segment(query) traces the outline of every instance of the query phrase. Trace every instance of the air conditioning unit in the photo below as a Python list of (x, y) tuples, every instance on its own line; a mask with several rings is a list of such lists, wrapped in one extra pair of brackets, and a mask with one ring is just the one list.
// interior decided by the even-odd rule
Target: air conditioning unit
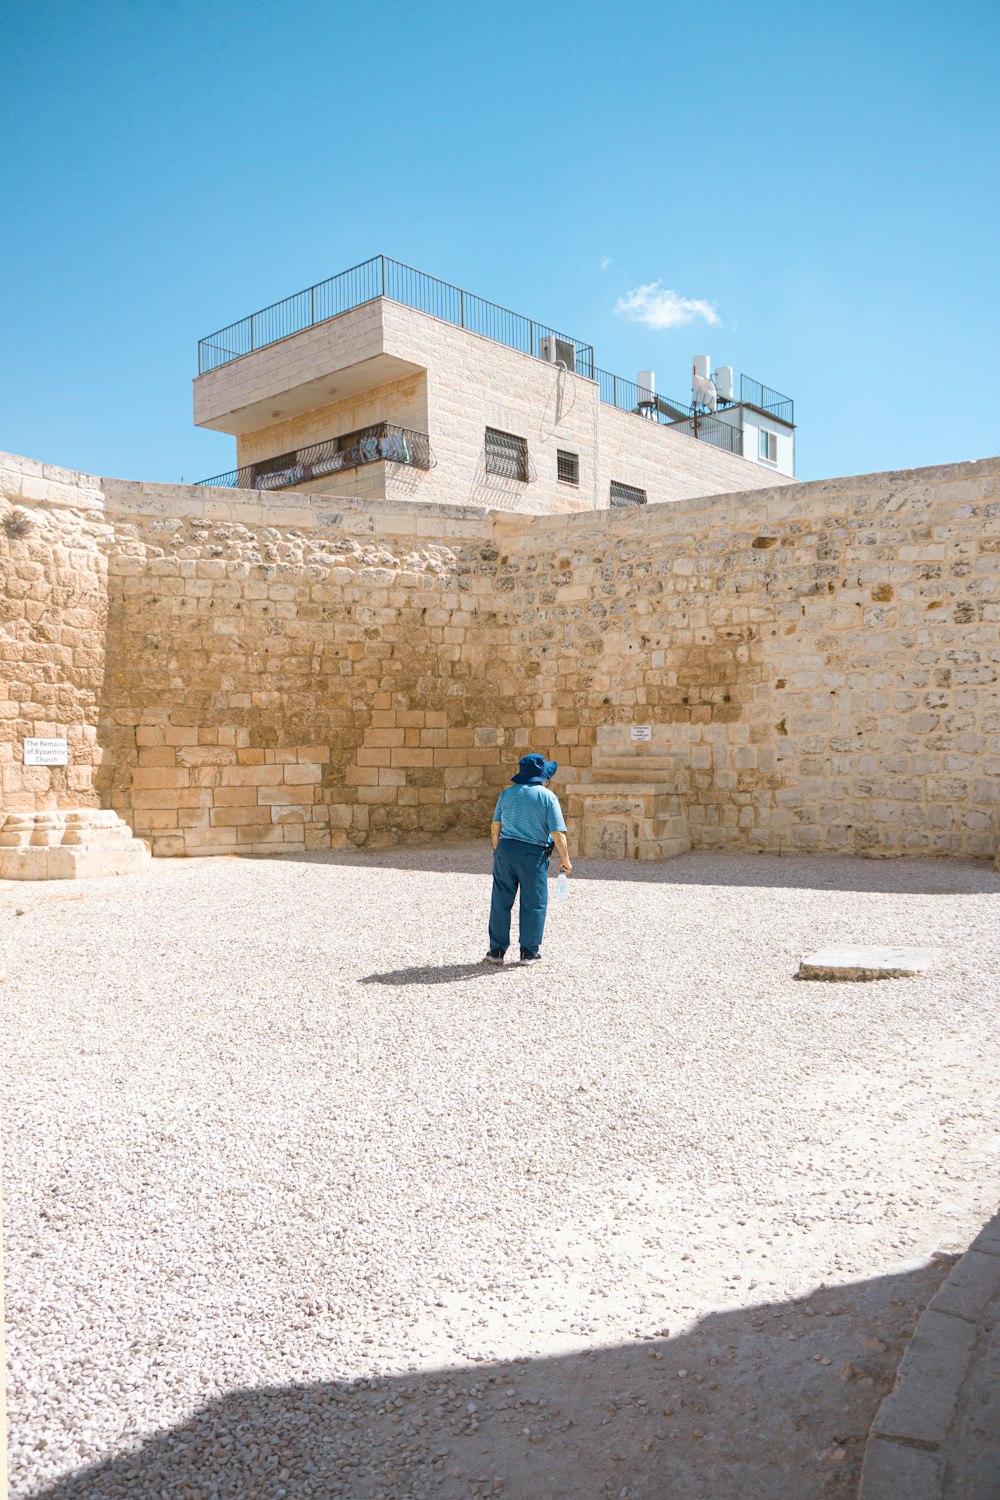
[(575, 371), (575, 345), (567, 340), (560, 339), (555, 334), (542, 336), (539, 341), (539, 357), (547, 362), (563, 366), (568, 371)]

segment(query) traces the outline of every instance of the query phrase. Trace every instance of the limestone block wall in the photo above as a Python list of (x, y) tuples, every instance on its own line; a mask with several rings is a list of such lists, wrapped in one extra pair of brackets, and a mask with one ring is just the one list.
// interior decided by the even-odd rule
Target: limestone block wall
[(649, 725), (661, 750), (675, 754), (690, 773), (687, 818), (695, 847), (856, 852), (882, 855), (944, 853), (991, 857), (1000, 843), (1000, 459), (981, 463), (830, 481), (598, 516), (540, 518), (528, 529), (512, 518), (497, 518), (500, 576), (511, 673), (523, 655), (534, 662), (532, 691), (517, 698), (518, 714), (576, 765), (588, 765), (601, 726)]
[(388, 514), (373, 518), (358, 507), (338, 513), (317, 509), (308, 528), (288, 525), (280, 510), (267, 515), (268, 526), (238, 514), (210, 525), (186, 515), (149, 519), (135, 525), (133, 539), (109, 556), (108, 674), (103, 699), (102, 734), (114, 757), (100, 784), (110, 802), (161, 855), (336, 847), (480, 829), (488, 812), (481, 800), (499, 774), (500, 748), (488, 684), (492, 581), (481, 516), (444, 542), (409, 528), (414, 516), (403, 511), (402, 536)]
[[(628, 744), (631, 725), (650, 726), (652, 748), (676, 767), (687, 827), (695, 847), (993, 856), (1000, 842), (1000, 461), (790, 486), (627, 511), (537, 517), (458, 506), (257, 494), (99, 480), (0, 455), (0, 812), (99, 804), (114, 809), (161, 854), (375, 845), (485, 831), (497, 789), (528, 746), (556, 756), (567, 782), (587, 783), (597, 747)], [(68, 737), (70, 767), (25, 769), (20, 745), (25, 735)]]
[[(0, 457), (0, 557), (4, 565), (0, 668), (4, 682), (0, 813), (97, 803), (114, 809), (161, 855), (386, 844), (481, 829), (503, 775), (500, 758), (527, 744), (527, 728), (498, 722), (490, 647), (495, 557), (486, 513), (415, 505), (371, 509), (364, 500), (295, 496), (294, 507), (257, 494), (92, 479)], [(72, 767), (30, 769), (22, 765), (22, 740), (35, 735), (68, 736)]]
[[(103, 515), (99, 481), (29, 459), (0, 454), (0, 814), (98, 805), (93, 776), (103, 757), (98, 731), (106, 655), (107, 593), (107, 557), (114, 531)], [(22, 743), (25, 738), (67, 738), (67, 767), (32, 767), (23, 765)]]

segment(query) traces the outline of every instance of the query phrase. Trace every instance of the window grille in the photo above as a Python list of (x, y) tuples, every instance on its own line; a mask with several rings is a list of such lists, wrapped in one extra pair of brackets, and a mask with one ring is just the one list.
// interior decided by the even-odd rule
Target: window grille
[(521, 437), (486, 427), (485, 435), (485, 464), (486, 472), (526, 482), (529, 478), (528, 454), (527, 441)]
[(579, 486), (579, 455), (567, 451), (557, 450), (557, 481)]
[(765, 461), (777, 463), (777, 437), (775, 433), (759, 428), (759, 457)]
[(610, 490), (610, 503), (612, 507), (617, 507), (643, 505), (647, 503), (646, 491), (615, 481), (611, 481)]

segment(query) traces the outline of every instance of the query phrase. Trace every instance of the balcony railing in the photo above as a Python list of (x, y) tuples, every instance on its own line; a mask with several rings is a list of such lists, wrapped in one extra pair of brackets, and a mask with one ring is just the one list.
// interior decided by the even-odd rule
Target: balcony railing
[(385, 422), (381, 422), (308, 447), (290, 452), (198, 482), (205, 486), (273, 491), (291, 487), (375, 462), (384, 461), (404, 464), (427, 470), (434, 466), (428, 435)]
[(743, 457), (743, 429), (712, 415), (698, 415), (692, 414), (689, 418), (668, 424), (674, 430), (708, 443), (722, 450)]
[(754, 406), (784, 422), (794, 426), (794, 401), (746, 375), (741, 375), (740, 384), (740, 401)]
[(382, 296), (537, 358), (541, 339), (552, 335), (573, 345), (577, 372), (591, 378), (594, 370), (594, 348), (532, 319), (525, 317), (384, 256), (378, 256), (253, 314), (198, 341), (199, 375)]
[(660, 394), (602, 370), (596, 370), (600, 399), (624, 411), (630, 412), (711, 444), (725, 451), (742, 456), (743, 444), (741, 429), (717, 417), (695, 414), (689, 404)]
[(622, 410), (655, 420), (661, 424), (670, 424), (689, 415), (691, 411), (690, 403), (680, 401), (658, 394), (622, 377), (618, 377), (606, 371), (598, 369), (594, 373), (598, 383), (600, 399)]

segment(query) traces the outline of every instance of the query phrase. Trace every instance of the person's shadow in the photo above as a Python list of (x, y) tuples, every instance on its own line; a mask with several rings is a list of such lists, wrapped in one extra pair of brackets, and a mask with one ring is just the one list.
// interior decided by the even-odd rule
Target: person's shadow
[(369, 975), (359, 981), (363, 984), (379, 984), (387, 986), (445, 984), (466, 981), (474, 978), (510, 974), (518, 969), (519, 965), (513, 962), (502, 965), (478, 961), (473, 963), (440, 965), (422, 965)]

